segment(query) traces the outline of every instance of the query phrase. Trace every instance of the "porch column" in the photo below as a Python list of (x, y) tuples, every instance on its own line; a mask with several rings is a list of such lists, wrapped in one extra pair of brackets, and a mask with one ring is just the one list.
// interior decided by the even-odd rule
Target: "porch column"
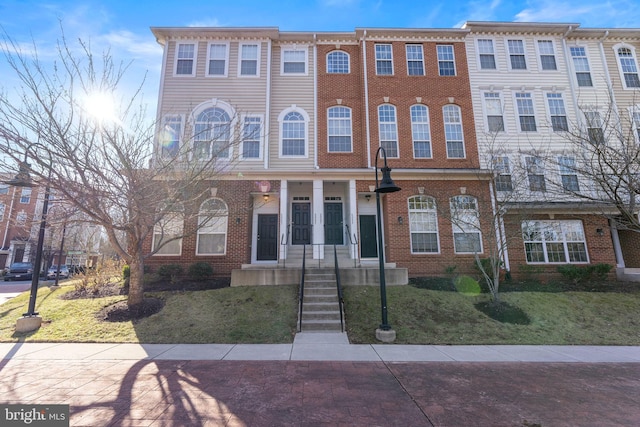
[(358, 216), (357, 189), (356, 191), (356, 179), (349, 180), (349, 216), (347, 220), (348, 221), (350, 234), (351, 234), (348, 239), (350, 255), (351, 259), (358, 260), (358, 250), (357, 245), (351, 244), (351, 240), (355, 241), (359, 240), (357, 237), (359, 233), (357, 228), (358, 224), (357, 220)]
[(280, 189), (279, 200), (280, 204), (279, 208), (280, 220), (280, 235), (278, 244), (280, 245), (279, 258), (281, 260), (286, 260), (287, 254), (289, 236), (288, 235), (289, 230), (288, 226), (289, 222), (287, 205), (288, 207), (288, 181), (284, 180), (281, 180), (280, 185)]
[(324, 239), (324, 208), (323, 185), (323, 180), (313, 180), (313, 187), (312, 218), (313, 229), (312, 230), (313, 255), (313, 259), (324, 259)]

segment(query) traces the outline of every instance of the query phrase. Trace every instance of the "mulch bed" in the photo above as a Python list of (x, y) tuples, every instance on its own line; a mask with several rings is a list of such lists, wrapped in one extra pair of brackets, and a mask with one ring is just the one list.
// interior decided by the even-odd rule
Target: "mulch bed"
[(104, 308), (97, 313), (96, 317), (98, 320), (110, 322), (120, 322), (135, 321), (152, 315), (159, 312), (164, 307), (164, 301), (159, 298), (145, 298), (142, 304), (134, 307), (129, 307), (127, 301), (120, 301)]

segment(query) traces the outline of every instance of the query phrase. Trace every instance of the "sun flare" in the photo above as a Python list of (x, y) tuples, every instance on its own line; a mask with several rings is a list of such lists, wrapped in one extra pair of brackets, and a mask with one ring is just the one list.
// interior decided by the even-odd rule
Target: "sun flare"
[(84, 102), (84, 108), (87, 113), (102, 122), (109, 121), (116, 121), (115, 104), (112, 94), (103, 92), (94, 92), (87, 96)]

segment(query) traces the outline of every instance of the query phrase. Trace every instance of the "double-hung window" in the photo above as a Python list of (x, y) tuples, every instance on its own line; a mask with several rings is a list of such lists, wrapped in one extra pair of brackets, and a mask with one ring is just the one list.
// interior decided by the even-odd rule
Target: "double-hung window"
[(256, 44), (240, 44), (240, 59), (239, 76), (258, 76), (259, 74), (258, 60), (259, 56), (259, 46)]
[(196, 251), (196, 255), (224, 255), (226, 251), (226, 241), (228, 225), (228, 209), (226, 204), (220, 199), (209, 199), (201, 204), (198, 215), (198, 225)]
[(423, 105), (415, 105), (410, 108), (411, 116), (412, 132), (414, 156), (416, 158), (431, 158), (432, 154), (430, 138), (430, 128), (428, 108)]
[(456, 74), (455, 65), (454, 50), (452, 45), (437, 45), (437, 53), (439, 73), (440, 76), (455, 76)]
[(26, 204), (30, 203), (31, 195), (32, 193), (32, 189), (28, 187), (23, 187), (21, 190), (20, 204)]
[(511, 70), (526, 70), (527, 68), (526, 61), (524, 44), (523, 40), (508, 40), (507, 42), (510, 60)]
[(419, 44), (407, 44), (406, 47), (407, 67), (408, 75), (415, 76), (422, 76), (425, 74), (424, 67), (423, 46)]
[(553, 41), (549, 40), (538, 40), (537, 44), (540, 57), (540, 63), (542, 70), (557, 70), (557, 67), (554, 48)]
[(411, 253), (439, 253), (438, 225), (436, 205), (434, 198), (427, 196), (420, 195), (408, 198), (408, 208), (410, 228), (410, 233)]
[(626, 88), (640, 88), (640, 81), (636, 59), (634, 53), (630, 48), (624, 47), (620, 47), (617, 51), (618, 60), (624, 77), (624, 83)]
[(4, 194), (8, 194), (9, 190), (9, 188), (8, 184), (4, 184), (0, 183), (0, 195)]
[(575, 69), (577, 82), (579, 87), (589, 87), (593, 86), (590, 69), (589, 62), (586, 54), (586, 50), (584, 47), (574, 46), (570, 48), (570, 53), (573, 61), (574, 69)]
[(245, 116), (243, 122), (242, 158), (247, 159), (260, 159), (260, 151), (262, 128), (262, 116)]
[(480, 69), (485, 70), (496, 70), (496, 65), (495, 54), (493, 40), (489, 39), (478, 39), (477, 42), (478, 52), (480, 63)]
[(532, 156), (525, 157), (526, 169), (528, 179), (529, 183), (529, 190), (533, 192), (546, 192), (546, 183), (544, 173), (544, 165), (542, 159), (538, 157)]
[(553, 131), (557, 132), (562, 131), (568, 131), (568, 123), (563, 99), (562, 95), (557, 93), (547, 93), (547, 99), (551, 121)]
[(496, 191), (505, 191), (503, 192), (513, 191), (513, 188), (511, 170), (509, 160), (509, 158), (505, 156), (500, 156), (493, 158), (493, 166), (495, 174), (495, 183)]
[(228, 48), (227, 44), (213, 43), (209, 45), (208, 58), (208, 67), (207, 72), (209, 76), (217, 76), (222, 77), (227, 76), (228, 68), (227, 69), (228, 61)]
[(161, 157), (165, 159), (171, 159), (176, 157), (180, 149), (180, 140), (182, 133), (182, 116), (165, 116), (162, 131), (160, 134), (160, 142)]
[(443, 107), (443, 113), (447, 154), (447, 158), (464, 158), (465, 156), (464, 142), (463, 129), (461, 117), (461, 111), (459, 107), (455, 105), (447, 105)]
[(305, 75), (307, 72), (307, 49), (283, 49), (282, 54), (282, 75), (288, 75), (290, 74), (295, 75)]
[(330, 107), (327, 112), (328, 118), (328, 152), (352, 152), (352, 132), (351, 109), (343, 106)]
[(5, 210), (6, 207), (4, 203), (0, 203), (0, 222), (4, 220), (4, 216)]
[(520, 127), (521, 132), (535, 132), (537, 129), (535, 118), (535, 114), (532, 97), (531, 93), (516, 93), (515, 95)]
[(587, 134), (590, 144), (597, 145), (604, 144), (605, 141), (604, 136), (604, 132), (602, 126), (602, 120), (599, 111), (584, 111), (587, 127)]
[(195, 61), (196, 43), (177, 43), (176, 63), (175, 74), (178, 75), (186, 75), (191, 76), (195, 75)]
[(380, 146), (384, 148), (385, 152), (388, 157), (399, 157), (397, 129), (396, 108), (392, 105), (386, 104), (378, 107), (379, 136)]
[(184, 223), (184, 209), (182, 205), (170, 206), (172, 207), (164, 206), (161, 207), (158, 218), (154, 227), (152, 248), (153, 246), (154, 255), (180, 255), (182, 247), (182, 239)]
[(635, 137), (640, 144), (640, 107), (634, 107), (631, 112), (632, 122), (632, 126), (634, 130)]
[(492, 133), (505, 131), (502, 102), (501, 98), (499, 93), (491, 92), (484, 92), (484, 101), (487, 120), (487, 125), (488, 131)]
[(521, 225), (527, 263), (588, 263), (585, 235), (582, 222), (578, 220), (566, 220), (564, 221), (523, 221)]
[(348, 74), (350, 71), (350, 60), (349, 56), (346, 52), (340, 51), (331, 51), (327, 56), (327, 73), (332, 74)]
[(478, 207), (476, 198), (466, 195), (451, 197), (450, 202), (453, 229), (454, 245), (455, 253), (478, 253), (482, 252), (482, 248)]
[(558, 159), (559, 172), (560, 172), (563, 189), (570, 192), (579, 192), (579, 187), (578, 178), (576, 170), (576, 162), (574, 157), (566, 156), (559, 156)]
[(376, 75), (393, 75), (392, 44), (375, 44)]

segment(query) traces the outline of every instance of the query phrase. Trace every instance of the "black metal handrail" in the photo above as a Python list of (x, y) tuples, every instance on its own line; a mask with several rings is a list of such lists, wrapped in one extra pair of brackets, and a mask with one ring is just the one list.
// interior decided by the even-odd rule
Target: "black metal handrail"
[(299, 307), (298, 332), (302, 332), (302, 325), (303, 303), (304, 296), (305, 274), (305, 267), (306, 249), (306, 245), (304, 245), (303, 250), (302, 267), (300, 283), (299, 292)]
[[(342, 289), (341, 284), (339, 267), (337, 253), (337, 249), (334, 243), (334, 268), (335, 272), (339, 306), (341, 327), (341, 332), (344, 332), (344, 319), (343, 312), (344, 302)], [(304, 267), (304, 260), (303, 265)]]

